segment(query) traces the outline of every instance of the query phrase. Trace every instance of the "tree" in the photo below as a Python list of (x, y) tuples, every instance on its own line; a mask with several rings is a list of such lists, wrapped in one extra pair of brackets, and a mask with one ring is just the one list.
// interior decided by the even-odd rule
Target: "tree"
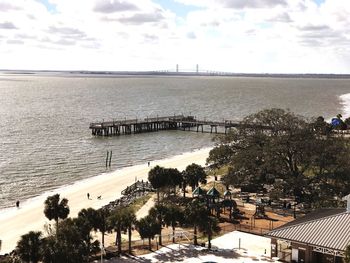
[(220, 231), (220, 227), (218, 225), (218, 219), (215, 217), (208, 214), (200, 221), (199, 222), (199, 228), (203, 233), (207, 235), (208, 239), (208, 249), (211, 249), (211, 242), (213, 234)]
[(346, 263), (350, 263), (350, 244), (349, 244), (346, 249), (345, 254), (345, 261)]
[(70, 211), (69, 208), (68, 204), (68, 200), (64, 197), (60, 202), (60, 195), (58, 194), (54, 194), (56, 195), (50, 196), (46, 199), (45, 203), (44, 213), (46, 217), (50, 220), (54, 219), (56, 222), (56, 230), (58, 233), (58, 223), (59, 219), (66, 219)]
[(174, 193), (176, 193), (176, 186), (180, 186), (183, 180), (183, 178), (182, 174), (178, 169), (174, 168), (167, 168), (169, 169), (165, 169), (166, 177), (167, 177), (166, 182), (167, 182), (167, 186), (175, 188), (174, 189)]
[(133, 224), (136, 222), (136, 217), (133, 210), (132, 209), (127, 207), (123, 207), (123, 208), (115, 210), (112, 214), (108, 219), (110, 227), (114, 229), (116, 232), (116, 244), (118, 248), (118, 253), (120, 256), (121, 252), (121, 235), (122, 231), (128, 231), (128, 249), (131, 254), (131, 233)]
[(185, 176), (187, 184), (191, 186), (192, 187), (192, 191), (199, 185), (199, 181), (201, 183), (205, 183), (206, 181), (206, 176), (207, 176), (203, 167), (197, 164), (193, 163), (192, 164), (187, 166), (185, 170)]
[(89, 253), (88, 256), (92, 252), (91, 245), (92, 236), (91, 235), (91, 231), (96, 228), (95, 226), (98, 215), (96, 210), (92, 208), (87, 208), (89, 209), (82, 209), (78, 214), (78, 218), (74, 219), (73, 220), (79, 231), (83, 241), (85, 242), (87, 249)]
[(93, 226), (95, 231), (99, 230), (101, 232), (102, 238), (102, 245), (104, 248), (104, 241), (105, 233), (110, 230), (107, 221), (107, 219), (110, 214), (109, 210), (107, 209), (102, 208), (98, 210), (95, 218), (94, 219)]
[[(88, 247), (83, 237), (76, 220), (68, 218), (60, 222), (59, 225), (60, 230), (58, 233), (56, 230), (56, 236), (49, 236), (44, 239), (43, 246), (43, 263), (53, 263), (62, 262), (69, 263), (84, 262), (88, 262), (90, 252)], [(94, 242), (94, 248), (98, 247), (98, 242)]]
[[(272, 184), (278, 179), (285, 181), (282, 191), (287, 195), (293, 195), (298, 200), (320, 200), (315, 197), (321, 188), (336, 189), (333, 187), (341, 187), (338, 182), (342, 180), (340, 174), (344, 175), (345, 171), (349, 170), (350, 164), (348, 160), (350, 156), (348, 144), (342, 137), (326, 136), (323, 129), (315, 128), (323, 126), (321, 118), (313, 122), (308, 122), (302, 117), (281, 109), (269, 109), (247, 116), (236, 129), (231, 131), (227, 136), (218, 139), (218, 144), (210, 154), (208, 160), (211, 164), (217, 165), (224, 163), (230, 167), (228, 174), (224, 178), (225, 184), (229, 183), (236, 186), (252, 185), (257, 187), (266, 184)], [(334, 198), (335, 190), (322, 198)], [(229, 158), (220, 154), (230, 152)], [(347, 186), (348, 178), (342, 181)], [(220, 151), (220, 148), (225, 148), (225, 151)]]
[(157, 233), (158, 234), (160, 231), (160, 226), (154, 217), (153, 217), (149, 215), (144, 218), (141, 219), (136, 223), (137, 229), (142, 239), (147, 238), (149, 241), (149, 250), (151, 250), (151, 239), (153, 239)]
[(165, 206), (161, 204), (157, 204), (149, 210), (149, 215), (153, 218), (154, 218), (156, 222), (159, 226), (159, 233), (156, 234), (159, 234), (159, 245), (162, 246), (162, 233), (161, 235), (162, 230), (162, 226), (163, 226), (165, 222), (164, 221), (165, 216), (167, 213), (168, 208)]
[(123, 211), (122, 209), (118, 209), (114, 211), (108, 219), (110, 227), (116, 231), (116, 237), (115, 242), (117, 246), (118, 250), (118, 255), (122, 254), (121, 253), (121, 235), (123, 224)]
[(198, 199), (193, 199), (192, 202), (188, 203), (185, 209), (184, 216), (185, 214), (185, 219), (187, 223), (193, 226), (194, 230), (194, 245), (198, 245), (197, 240), (197, 229), (200, 222), (204, 220), (207, 216), (208, 215), (208, 211), (205, 203)]
[(30, 231), (28, 234), (22, 235), (20, 240), (19, 240), (17, 244), (16, 251), (21, 260), (25, 262), (29, 262), (36, 263), (40, 261), (42, 257), (41, 254), (41, 248), (42, 242), (41, 238), (42, 234), (43, 233), (39, 232)]
[(123, 228), (124, 232), (126, 229), (128, 232), (128, 252), (131, 253), (131, 245), (132, 233), (132, 229), (137, 220), (136, 221), (136, 216), (132, 208), (125, 208), (123, 215)]
[(148, 176), (148, 180), (151, 184), (154, 189), (156, 189), (157, 193), (157, 202), (159, 205), (159, 192), (162, 187), (166, 186), (168, 182), (165, 180), (167, 179), (165, 175), (165, 168), (161, 167), (157, 165), (149, 171)]
[(169, 227), (172, 227), (173, 233), (173, 243), (175, 243), (175, 227), (179, 225), (182, 225), (184, 221), (184, 214), (182, 210), (179, 206), (172, 205), (168, 205), (164, 216), (164, 220), (165, 224)]
[(233, 149), (232, 149), (229, 144), (230, 142), (230, 138), (231, 137), (228, 136), (224, 137), (217, 137), (214, 139), (219, 140), (219, 142), (210, 152), (206, 162), (212, 169), (217, 169), (225, 165), (227, 165), (231, 163), (234, 153)]

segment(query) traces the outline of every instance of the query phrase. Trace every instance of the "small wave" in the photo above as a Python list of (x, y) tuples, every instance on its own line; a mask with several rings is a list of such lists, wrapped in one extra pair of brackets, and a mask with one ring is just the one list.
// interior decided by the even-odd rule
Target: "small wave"
[(346, 118), (350, 116), (350, 93), (346, 93), (348, 94), (344, 94), (339, 96), (341, 105), (342, 105), (342, 109), (343, 117)]

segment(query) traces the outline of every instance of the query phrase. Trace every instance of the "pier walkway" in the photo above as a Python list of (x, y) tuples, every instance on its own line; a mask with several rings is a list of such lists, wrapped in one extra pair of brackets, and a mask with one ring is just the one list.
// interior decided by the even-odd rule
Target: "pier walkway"
[(132, 119), (116, 120), (103, 122), (99, 122), (91, 123), (89, 127), (92, 131), (92, 135), (99, 136), (115, 136), (125, 134), (133, 134), (147, 132), (153, 132), (161, 130), (175, 130), (179, 129), (184, 130), (202, 132), (209, 132), (210, 127), (210, 133), (218, 133), (218, 127), (222, 129), (225, 135), (229, 129), (239, 126), (239, 121), (231, 121), (227, 120), (221, 121), (217, 121), (197, 120), (194, 116), (174, 115), (172, 116), (156, 117), (152, 118), (138, 119)]

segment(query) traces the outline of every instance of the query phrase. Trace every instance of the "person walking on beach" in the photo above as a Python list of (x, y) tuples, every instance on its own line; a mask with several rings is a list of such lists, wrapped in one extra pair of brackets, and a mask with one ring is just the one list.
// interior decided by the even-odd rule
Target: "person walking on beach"
[(150, 161), (148, 161), (148, 167), (150, 167)]
[(90, 195), (91, 194), (87, 193), (87, 198), (90, 199)]
[(19, 208), (20, 202), (18, 199), (16, 202), (16, 207)]

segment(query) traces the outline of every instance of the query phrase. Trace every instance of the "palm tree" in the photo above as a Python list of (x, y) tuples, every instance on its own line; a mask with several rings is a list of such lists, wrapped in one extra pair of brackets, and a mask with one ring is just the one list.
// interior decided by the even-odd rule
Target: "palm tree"
[(167, 171), (165, 171), (166, 169), (157, 165), (149, 171), (148, 176), (148, 180), (151, 184), (153, 188), (157, 190), (157, 202), (159, 205), (159, 195), (160, 189), (166, 185), (167, 185), (165, 173)]
[(96, 210), (92, 208), (87, 208), (89, 209), (83, 209), (78, 213), (78, 217), (74, 221), (87, 247), (87, 249), (90, 254), (91, 250), (91, 241), (92, 239), (91, 232), (94, 228), (94, 223), (96, 220), (97, 216), (97, 212)]
[(183, 180), (183, 176), (181, 172), (178, 169), (174, 168), (169, 168), (164, 170), (166, 170), (166, 172), (167, 180), (166, 180), (169, 187), (173, 187), (174, 189), (174, 194), (176, 194), (176, 187), (181, 185), (181, 184)]
[(184, 214), (181, 208), (180, 207), (173, 205), (169, 205), (171, 206), (168, 206), (164, 217), (164, 221), (165, 223), (168, 227), (171, 226), (173, 231), (173, 243), (175, 243), (175, 227), (179, 225), (182, 225), (184, 221)]
[(21, 236), (21, 238), (18, 242), (17, 244), (16, 251), (20, 258), (22, 260), (25, 262), (29, 262), (36, 263), (40, 261), (42, 256), (41, 255), (41, 249), (42, 241), (41, 237), (43, 233), (39, 232), (30, 231), (30, 232), (26, 234)]
[(193, 202), (188, 203), (188, 204), (185, 209), (185, 218), (188, 224), (192, 225), (194, 229), (194, 245), (198, 245), (197, 238), (197, 229), (201, 221), (202, 222), (208, 215), (208, 211), (205, 203), (199, 200), (200, 199), (195, 199), (191, 201)]
[(192, 164), (187, 166), (184, 172), (185, 173), (186, 183), (192, 187), (192, 191), (199, 185), (199, 181), (201, 183), (205, 183), (206, 181), (206, 176), (207, 176), (203, 167), (197, 164), (193, 163)]
[(136, 217), (133, 210), (129, 208), (125, 207), (122, 208), (114, 211), (110, 217), (108, 219), (110, 227), (113, 228), (116, 232), (116, 242), (118, 249), (118, 254), (121, 254), (121, 235), (122, 231), (124, 231), (128, 230), (129, 247), (128, 248), (128, 249), (131, 254), (131, 235), (132, 227), (136, 220)]
[(159, 226), (159, 245), (162, 246), (162, 234), (161, 236), (162, 227), (164, 224), (164, 218), (167, 213), (167, 207), (161, 204), (158, 204), (149, 210), (149, 215), (155, 219)]
[[(59, 223), (59, 227), (60, 231), (55, 236), (50, 236), (45, 238), (43, 246), (43, 262), (46, 263), (62, 262), (69, 263), (84, 262), (88, 262), (90, 250), (89, 250), (82, 234), (82, 230), (79, 224), (76, 219), (67, 218)], [(96, 246), (99, 244), (96, 242)]]
[(128, 231), (128, 251), (130, 255), (131, 253), (131, 247), (132, 229), (133, 225), (135, 224), (137, 220), (136, 221), (136, 216), (133, 210), (129, 208), (128, 207), (125, 211), (124, 217), (123, 222), (124, 220), (124, 226)]
[(137, 229), (142, 239), (147, 238), (148, 238), (149, 242), (149, 250), (151, 250), (151, 239), (153, 239), (154, 238), (156, 234), (158, 234), (160, 230), (160, 226), (154, 217), (153, 217), (149, 215), (144, 218), (141, 219), (136, 223)]
[(47, 198), (44, 204), (45, 204), (44, 213), (46, 217), (50, 220), (54, 219), (56, 222), (56, 235), (58, 231), (58, 223), (59, 219), (66, 219), (70, 211), (69, 208), (68, 204), (68, 200), (64, 197), (60, 202), (60, 196), (59, 194), (55, 194), (55, 195), (47, 197)]
[(104, 247), (104, 241), (105, 233), (110, 230), (108, 225), (107, 220), (108, 216), (110, 216), (110, 211), (107, 209), (102, 208), (98, 210), (95, 218), (94, 219), (93, 226), (95, 231), (99, 230), (101, 232), (102, 238), (102, 247)]
[(122, 209), (120, 209), (113, 211), (110, 217), (109, 215), (108, 222), (108, 223), (111, 229), (114, 229), (116, 232), (116, 238), (115, 242), (117, 246), (118, 250), (118, 255), (122, 254), (121, 253), (121, 240), (122, 222), (123, 218), (122, 217)]
[(208, 239), (208, 249), (211, 249), (211, 241), (213, 233), (220, 231), (220, 227), (218, 225), (218, 220), (216, 217), (212, 216), (207, 213), (206, 217), (202, 218), (201, 222), (200, 220), (199, 223), (199, 228), (203, 233), (207, 235)]

